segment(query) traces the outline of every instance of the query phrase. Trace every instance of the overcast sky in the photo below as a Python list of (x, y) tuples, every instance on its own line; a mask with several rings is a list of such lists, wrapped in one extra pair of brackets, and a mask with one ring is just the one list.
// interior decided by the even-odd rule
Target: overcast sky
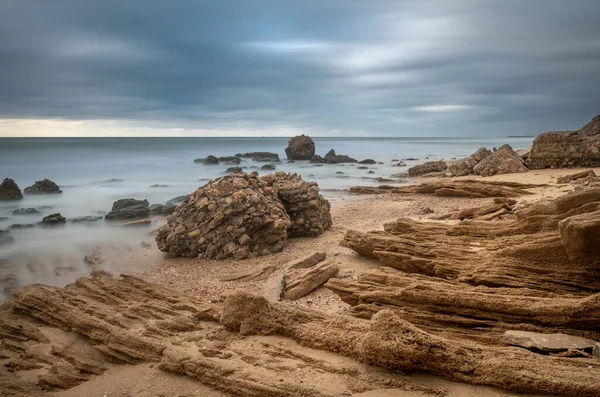
[(182, 1), (172, 0), (0, 0), (0, 136), (57, 135), (292, 135), (299, 133), (328, 136), (360, 135), (365, 136), (495, 136), (536, 134), (550, 130), (579, 128), (600, 112), (600, 0), (293, 0)]

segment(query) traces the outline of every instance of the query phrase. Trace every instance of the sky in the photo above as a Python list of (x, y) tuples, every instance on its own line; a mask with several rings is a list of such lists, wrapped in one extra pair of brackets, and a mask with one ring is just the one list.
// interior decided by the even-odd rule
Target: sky
[(0, 0), (0, 136), (291, 136), (302, 133), (318, 136), (484, 136), (535, 135), (546, 131), (578, 129), (600, 112), (600, 1), (596, 0), (245, 0)]

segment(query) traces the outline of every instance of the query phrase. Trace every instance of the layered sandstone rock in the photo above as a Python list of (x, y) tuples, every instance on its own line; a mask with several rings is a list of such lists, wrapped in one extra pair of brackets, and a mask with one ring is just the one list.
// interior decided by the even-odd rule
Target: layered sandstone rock
[(484, 147), (482, 147), (468, 157), (458, 160), (453, 163), (449, 165), (448, 169), (452, 174), (454, 176), (461, 176), (468, 175), (474, 173), (473, 168), (492, 153), (491, 151)]
[(600, 114), (591, 120), (587, 125), (577, 131), (569, 131), (549, 132), (539, 135), (534, 141), (531, 151), (527, 160), (527, 166), (531, 169), (535, 169), (569, 167), (600, 167)]
[(510, 145), (506, 144), (495, 150), (489, 155), (484, 158), (476, 165), (472, 168), (474, 173), (483, 176), (488, 176), (500, 174), (528, 172), (528, 170), (525, 166), (521, 157), (514, 151)]
[(436, 172), (441, 172), (446, 170), (447, 164), (443, 161), (430, 161), (425, 163), (414, 166), (408, 169), (408, 176), (414, 177)]
[(309, 182), (303, 181), (300, 175), (281, 172), (265, 176), (261, 178), (267, 185), (272, 186), (276, 189), (279, 198), (283, 204), (286, 212), (290, 216), (291, 225), (288, 230), (288, 237), (316, 236), (321, 234), (328, 229), (332, 225), (330, 210), (330, 203), (320, 194), (319, 185), (315, 182)]
[(285, 150), (288, 159), (293, 160), (310, 160), (314, 156), (315, 152), (315, 145), (313, 140), (308, 136), (304, 135), (300, 135), (290, 139), (288, 146)]
[(45, 179), (41, 181), (37, 181), (31, 186), (25, 188), (23, 192), (26, 194), (58, 194), (62, 193), (58, 185), (49, 179)]
[(291, 224), (290, 219), (277, 195), (276, 189), (267, 185), (264, 181), (255, 176), (241, 173), (219, 178), (201, 187), (185, 199), (168, 219), (168, 223), (157, 231), (156, 240), (159, 249), (174, 256), (182, 256), (221, 259), (232, 257), (239, 259), (264, 255), (281, 251), (288, 236), (287, 230)]
[(18, 200), (23, 198), (22, 194), (20, 189), (17, 184), (13, 180), (9, 178), (5, 178), (0, 187), (0, 201), (11, 200)]

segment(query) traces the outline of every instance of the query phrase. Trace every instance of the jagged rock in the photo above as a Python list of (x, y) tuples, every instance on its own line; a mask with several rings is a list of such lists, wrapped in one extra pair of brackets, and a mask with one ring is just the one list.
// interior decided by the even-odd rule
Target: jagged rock
[(169, 215), (173, 213), (177, 207), (177, 205), (168, 205), (154, 204), (149, 206), (150, 215), (154, 216), (159, 215), (166, 216), (164, 215)]
[(9, 230), (0, 230), (0, 246), (2, 246), (10, 244), (14, 241), (14, 237), (11, 235)]
[(0, 201), (13, 200), (18, 200), (23, 198), (20, 188), (17, 185), (13, 180), (9, 178), (5, 178), (0, 186)]
[(27, 215), (40, 214), (40, 213), (37, 209), (33, 208), (20, 208), (15, 210), (11, 213), (14, 215)]
[(187, 197), (168, 219), (168, 223), (157, 231), (156, 240), (159, 249), (174, 256), (199, 257), (221, 259), (232, 257), (239, 259), (264, 255), (281, 251), (288, 236), (287, 230), (291, 224), (289, 217), (277, 195), (277, 191), (255, 176), (244, 174), (235, 174), (209, 182)]
[(592, 351), (596, 342), (590, 339), (570, 335), (559, 333), (552, 334), (512, 330), (507, 330), (503, 336), (503, 340), (506, 344), (523, 347), (530, 350), (555, 353), (556, 352), (567, 351), (571, 349)]
[(507, 144), (493, 151), (492, 154), (486, 157), (473, 168), (473, 173), (483, 176), (488, 176), (500, 174), (528, 172), (528, 170), (523, 163), (521, 157)]
[(377, 162), (375, 160), (371, 159), (367, 159), (360, 161), (357, 163), (362, 164), (377, 164)]
[(324, 261), (306, 270), (295, 277), (290, 277), (286, 278), (286, 286), (284, 292), (284, 297), (289, 300), (297, 300), (307, 295), (314, 290), (327, 282), (332, 277), (339, 271), (337, 265), (333, 264), (328, 261)]
[(55, 213), (45, 217), (42, 219), (42, 223), (46, 225), (54, 225), (63, 224), (66, 222), (66, 218), (64, 217), (59, 213)]
[(234, 156), (236, 157), (246, 158), (250, 158), (254, 161), (259, 162), (278, 162), (280, 161), (279, 156), (278, 154), (269, 152), (252, 152), (243, 154), (239, 153)]
[(95, 222), (100, 220), (104, 218), (101, 216), (80, 216), (82, 217), (78, 217), (72, 218), (71, 217), (70, 222), (77, 223), (86, 223)]
[(315, 145), (313, 140), (308, 136), (304, 135), (300, 135), (290, 139), (288, 146), (285, 150), (288, 159), (293, 160), (310, 160), (315, 154)]
[(310, 161), (311, 163), (315, 163), (320, 164), (325, 162), (325, 161), (322, 156), (317, 155), (315, 155), (311, 157)]
[(333, 164), (346, 163), (355, 163), (358, 161), (346, 155), (338, 155), (336, 154), (334, 149), (331, 149), (325, 156), (323, 159), (325, 163)]
[(111, 211), (105, 215), (105, 219), (110, 220), (129, 220), (146, 218), (150, 215), (149, 202), (146, 200), (138, 200), (131, 198), (124, 199), (121, 199), (114, 202)]
[(578, 180), (584, 178), (591, 177), (595, 177), (597, 176), (593, 170), (586, 170), (573, 174), (564, 176), (557, 179), (557, 183), (562, 184), (567, 183)]
[(261, 170), (275, 170), (276, 168), (276, 166), (272, 164), (266, 164), (261, 167)]
[(239, 173), (243, 172), (243, 168), (241, 167), (230, 167), (224, 172), (229, 173)]
[(577, 131), (569, 131), (549, 132), (539, 135), (534, 141), (527, 162), (528, 168), (533, 169), (571, 167), (600, 167), (600, 114), (592, 119), (589, 123)]
[(439, 160), (441, 161), (432, 161), (417, 165), (412, 167), (408, 169), (408, 174), (410, 177), (414, 177), (423, 175), (435, 172), (441, 172), (446, 170), (447, 166), (446, 162)]
[(166, 202), (166, 205), (176, 205), (184, 201), (187, 197), (187, 195), (182, 195), (171, 199)]
[(58, 194), (62, 193), (58, 185), (49, 179), (45, 179), (41, 181), (36, 181), (33, 185), (24, 189), (24, 194)]
[(326, 257), (326, 253), (322, 252), (315, 252), (315, 253), (293, 260), (287, 263), (284, 267), (288, 269), (308, 268), (313, 266), (324, 260)]
[(280, 172), (263, 176), (261, 180), (269, 186), (271, 186), (276, 190), (278, 197), (282, 202), (286, 212), (289, 216), (291, 224), (288, 230), (289, 237), (316, 236), (329, 229), (332, 224), (330, 210), (330, 204), (320, 193), (319, 187), (316, 182), (309, 182), (303, 181), (300, 175)]
[(462, 176), (472, 174), (475, 166), (487, 157), (493, 153), (485, 147), (482, 147), (476, 151), (476, 152), (465, 158), (454, 162), (450, 164), (448, 168), (452, 175), (457, 176)]

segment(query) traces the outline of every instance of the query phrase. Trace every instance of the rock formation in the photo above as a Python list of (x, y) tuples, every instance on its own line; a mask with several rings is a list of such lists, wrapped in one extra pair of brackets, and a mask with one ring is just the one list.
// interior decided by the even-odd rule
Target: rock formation
[(468, 175), (474, 173), (474, 167), (487, 157), (493, 153), (484, 147), (482, 147), (468, 157), (458, 160), (453, 163), (449, 165), (448, 169), (452, 174), (454, 176), (463, 176)]
[(280, 160), (278, 154), (269, 152), (252, 152), (248, 153), (243, 153), (245, 154), (240, 153), (236, 154), (235, 157), (246, 158), (250, 158), (254, 161), (259, 162), (279, 162)]
[(300, 175), (282, 172), (278, 172), (273, 175), (267, 175), (261, 178), (267, 185), (272, 186), (276, 189), (277, 194), (290, 218), (291, 224), (288, 230), (288, 237), (316, 236), (321, 234), (331, 226), (330, 204), (320, 193), (319, 187), (316, 182), (307, 182), (303, 181)]
[(300, 135), (290, 139), (288, 146), (285, 150), (288, 159), (293, 160), (310, 160), (315, 154), (315, 145), (313, 140), (308, 136), (304, 135)]
[(177, 207), (176, 205), (170, 205), (154, 204), (149, 206), (150, 215), (154, 216), (157, 215), (163, 215), (161, 216), (169, 215), (173, 213)]
[(20, 189), (17, 185), (13, 180), (9, 178), (5, 178), (0, 187), (0, 201), (13, 200), (18, 200), (23, 197)]
[(323, 163), (325, 162), (324, 158), (318, 155), (314, 155), (310, 160), (311, 163)]
[(431, 173), (445, 171), (447, 168), (447, 164), (443, 161), (431, 161), (421, 164), (412, 167), (408, 169), (408, 175), (412, 177), (420, 176)]
[(241, 173), (223, 177), (210, 182), (188, 196), (168, 219), (168, 223), (157, 231), (156, 240), (159, 249), (174, 256), (182, 256), (221, 259), (232, 257), (240, 259), (273, 253), (281, 251), (288, 236), (287, 231), (291, 224), (290, 219), (277, 195), (276, 190), (257, 177)]
[(110, 212), (106, 214), (105, 219), (110, 220), (130, 220), (147, 218), (150, 214), (149, 203), (147, 200), (138, 200), (131, 198), (126, 198), (115, 201)]
[(216, 157), (212, 155), (210, 155), (203, 159), (202, 163), (206, 165), (214, 165), (219, 164), (219, 159)]
[(57, 225), (66, 223), (66, 218), (64, 217), (59, 213), (55, 213), (44, 217), (41, 222), (45, 225)]
[(364, 159), (366, 160), (362, 160), (357, 163), (361, 164), (377, 164), (377, 162), (375, 160), (371, 159)]
[(500, 174), (528, 172), (528, 170), (525, 166), (522, 159), (510, 146), (506, 144), (495, 150), (476, 165), (474, 166), (473, 171), (475, 173), (482, 176), (488, 176)]
[(15, 210), (11, 213), (14, 215), (29, 215), (40, 214), (40, 213), (37, 209), (33, 208), (20, 208)]
[(548, 132), (540, 135), (535, 139), (528, 158), (527, 163), (528, 168), (535, 169), (569, 167), (600, 167), (600, 114), (591, 120), (587, 125), (577, 131), (570, 131)]
[(266, 164), (261, 167), (261, 170), (275, 170), (276, 168), (277, 167), (273, 164)]
[(355, 163), (358, 161), (346, 155), (338, 155), (336, 154), (334, 149), (332, 149), (325, 155), (324, 160), (324, 162), (327, 163), (331, 164), (348, 163)]
[(62, 193), (58, 185), (49, 179), (45, 179), (41, 181), (36, 181), (33, 185), (24, 189), (24, 194), (58, 194)]

